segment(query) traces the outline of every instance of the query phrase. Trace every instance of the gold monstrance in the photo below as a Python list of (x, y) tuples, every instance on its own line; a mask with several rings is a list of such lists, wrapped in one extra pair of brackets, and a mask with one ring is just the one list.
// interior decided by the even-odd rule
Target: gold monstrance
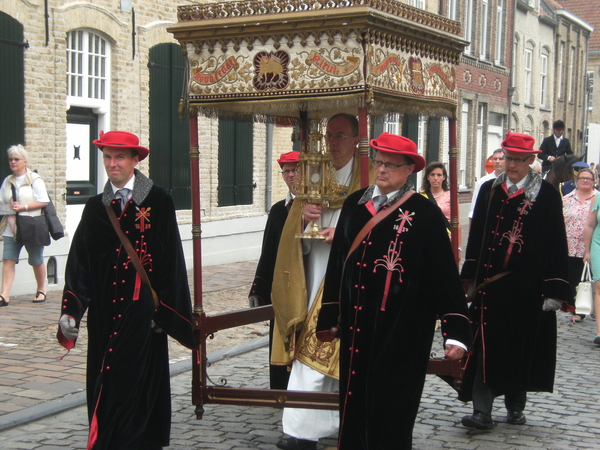
[[(340, 194), (342, 189), (337, 180), (336, 172), (332, 163), (332, 157), (327, 145), (324, 145), (321, 129), (322, 125), (320, 119), (311, 122), (311, 130), (307, 145), (303, 145), (303, 150), (299, 156), (298, 173), (293, 184), (293, 188), (296, 194), (296, 199), (302, 201), (303, 206), (310, 203), (327, 206), (329, 201), (337, 198)], [(296, 234), (296, 238), (319, 239), (324, 239), (327, 237), (318, 233), (322, 230), (317, 221), (311, 221), (305, 232)]]

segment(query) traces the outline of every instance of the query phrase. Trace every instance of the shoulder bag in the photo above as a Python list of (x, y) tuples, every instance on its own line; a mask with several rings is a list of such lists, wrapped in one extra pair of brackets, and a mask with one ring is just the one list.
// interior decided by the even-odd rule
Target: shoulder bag
[(50, 202), (41, 210), (43, 210), (49, 232), (53, 240), (57, 240), (64, 237), (64, 229), (57, 215), (55, 207), (51, 199), (50, 198)]
[(591, 279), (590, 266), (588, 262), (585, 262), (581, 280), (576, 289), (577, 292), (575, 300), (576, 314), (583, 314), (587, 315), (591, 313), (593, 302), (593, 292), (592, 285), (593, 281)]
[[(18, 213), (16, 215), (16, 240), (23, 245), (36, 246), (46, 246), (50, 245), (50, 239), (48, 227), (44, 213), (42, 210), (42, 214), (37, 216), (22, 215)], [(15, 186), (11, 184), (13, 198), (16, 202), (16, 190)]]

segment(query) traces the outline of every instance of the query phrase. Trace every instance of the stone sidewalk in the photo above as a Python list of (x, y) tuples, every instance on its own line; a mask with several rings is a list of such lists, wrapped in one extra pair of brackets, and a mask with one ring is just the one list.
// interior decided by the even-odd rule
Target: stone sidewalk
[[(568, 315), (561, 313), (559, 317), (559, 337), (557, 377), (554, 394), (530, 394), (527, 410), (527, 425), (517, 426), (506, 424), (501, 400), (496, 402), (493, 419), (497, 422), (494, 431), (469, 431), (460, 425), (460, 418), (470, 412), (470, 407), (458, 401), (450, 387), (433, 376), (428, 376), (414, 433), (414, 450), (454, 449), (469, 450), (539, 449), (561, 450), (584, 449), (600, 449), (599, 419), (600, 415), (600, 348), (590, 342), (595, 333), (595, 322), (588, 319), (577, 325), (570, 324)], [(170, 449), (185, 450), (205, 449), (210, 450), (275, 449), (275, 444), (281, 436), (281, 410), (273, 408), (218, 405), (205, 405), (204, 419), (197, 421), (191, 401), (191, 372), (185, 372), (172, 378), (173, 411)], [(85, 407), (80, 407), (0, 432), (0, 447), (10, 449), (85, 449), (87, 437), (87, 421)], [(234, 387), (266, 387), (268, 382), (267, 366), (268, 350), (263, 347), (237, 356), (224, 359), (208, 368), (212, 381), (227, 380), (227, 385)], [(335, 439), (325, 439), (318, 446), (319, 450), (329, 449), (335, 445)], [(436, 342), (441, 347), (441, 338), (437, 335)]]
[[(9, 306), (0, 308), (0, 431), (33, 416), (43, 416), (49, 412), (62, 409), (79, 402), (85, 388), (85, 377), (87, 338), (85, 324), (81, 328), (77, 345), (64, 359), (60, 359), (66, 352), (56, 341), (57, 322), (60, 309), (61, 291), (48, 292), (46, 302), (37, 305), (31, 302), (32, 297), (19, 296), (11, 298)], [(247, 308), (247, 298), (257, 261), (239, 263), (207, 267), (203, 271), (203, 305), (207, 314)], [(255, 339), (268, 334), (268, 327), (263, 322), (220, 332), (209, 343), (207, 351), (211, 352)], [(191, 352), (174, 341), (169, 342), (171, 362), (191, 361)], [(190, 285), (192, 274), (190, 270)]]

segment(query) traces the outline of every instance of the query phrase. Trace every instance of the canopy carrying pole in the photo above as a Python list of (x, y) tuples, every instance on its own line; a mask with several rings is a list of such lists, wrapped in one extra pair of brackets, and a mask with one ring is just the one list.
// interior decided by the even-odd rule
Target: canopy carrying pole
[(459, 225), (458, 210), (459, 206), (458, 201), (457, 174), (457, 161), (458, 153), (456, 129), (456, 118), (449, 118), (449, 162), (451, 201), (451, 221), (450, 221), (452, 248), (458, 265), (460, 258), (459, 249)]
[(203, 324), (205, 314), (203, 309), (202, 298), (203, 287), (202, 282), (202, 270), (195, 270), (202, 267), (201, 236), (201, 216), (200, 193), (199, 150), (198, 127), (198, 118), (196, 108), (190, 108), (190, 170), (192, 190), (192, 240), (194, 269), (193, 273), (194, 285), (193, 300), (194, 304), (193, 315), (195, 337), (198, 348), (197, 358), (192, 358), (193, 379), (200, 382), (192, 384), (192, 394), (193, 404), (197, 405), (195, 412), (198, 417), (202, 417), (204, 411), (202, 398), (206, 385), (206, 348), (204, 335), (200, 325)]
[(370, 147), (369, 143), (368, 122), (368, 115), (367, 106), (359, 107), (358, 115), (359, 129), (359, 139), (360, 171), (361, 187), (365, 187), (369, 186), (369, 171), (370, 167), (369, 158), (369, 151)]

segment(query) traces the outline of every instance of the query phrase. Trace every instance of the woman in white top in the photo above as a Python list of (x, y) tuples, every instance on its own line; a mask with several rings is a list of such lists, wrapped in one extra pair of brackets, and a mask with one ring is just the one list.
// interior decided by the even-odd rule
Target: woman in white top
[[(16, 214), (35, 216), (42, 215), (41, 209), (49, 203), (49, 198), (43, 181), (38, 175), (27, 168), (27, 153), (23, 145), (13, 145), (7, 150), (10, 167), (13, 173), (5, 178), (0, 189), (0, 212), (6, 215), (0, 224), (0, 231), (4, 240), (3, 253), (2, 284), (0, 299), (0, 306), (8, 306), (10, 301), (10, 292), (15, 276), (15, 266), (19, 260), (19, 254), (24, 245), (16, 240)], [(28, 255), (28, 262), (33, 268), (37, 284), (37, 289), (33, 302), (42, 302), (46, 300), (46, 270), (43, 258), (44, 246), (30, 245), (25, 245)], [(15, 192), (17, 198), (13, 198)]]

